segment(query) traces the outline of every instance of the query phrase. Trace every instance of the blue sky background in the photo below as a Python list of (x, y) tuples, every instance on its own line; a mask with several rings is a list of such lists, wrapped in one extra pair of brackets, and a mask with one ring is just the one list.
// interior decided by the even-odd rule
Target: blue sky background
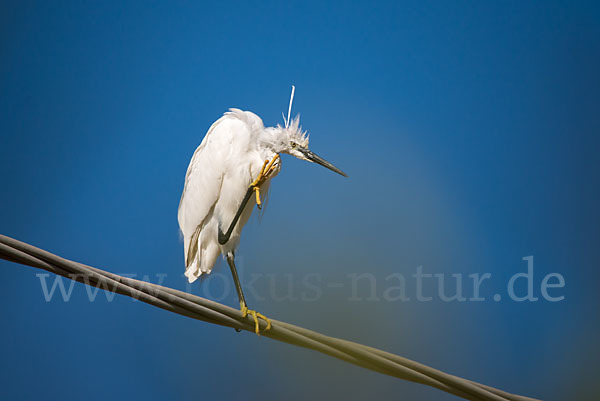
[[(205, 4), (201, 2), (18, 2), (0, 5), (0, 231), (60, 255), (115, 272), (143, 275), (180, 289), (186, 288), (176, 214), (187, 163), (211, 123), (230, 106), (255, 111), (268, 126), (280, 122), (293, 83), (297, 88), (294, 108), (311, 134), (311, 147), (350, 174), (347, 180), (319, 167), (285, 157), (282, 173), (274, 180), (267, 212), (246, 227), (238, 256), (244, 282), (260, 274), (255, 287), (263, 299), (247, 293), (250, 305), (275, 318), (385, 349), (456, 374), (513, 392), (545, 399), (589, 399), (597, 392), (594, 374), (600, 357), (598, 305), (600, 215), (598, 211), (600, 100), (600, 9), (596, 2), (278, 2)], [(119, 296), (109, 303), (103, 295), (89, 303), (84, 285), (76, 284), (70, 302), (44, 300), (37, 271), (2, 261), (0, 390), (2, 399), (95, 400), (302, 399), (320, 398), (358, 400), (377, 395), (380, 399), (447, 400), (455, 398), (425, 387), (379, 375), (306, 350), (180, 317)], [(417, 302), (411, 276), (419, 265), (427, 273), (463, 274), (465, 296), (471, 296), (467, 275), (491, 273), (493, 277), (481, 287), (485, 302)], [(379, 298), (389, 285), (385, 277), (398, 272), (407, 277), (407, 302), (351, 300), (350, 274), (372, 272)], [(527, 267), (522, 258), (533, 254), (536, 302), (513, 302), (507, 297), (506, 282)], [(213, 278), (192, 287), (192, 292), (237, 305), (225, 263), (219, 262)], [(305, 274), (321, 274), (321, 297), (315, 301), (273, 299), (270, 288), (285, 292), (289, 276), (299, 299)], [(540, 298), (542, 277), (555, 272), (565, 277), (565, 288), (550, 290), (566, 299), (553, 303)], [(436, 294), (435, 286), (425, 287), (426, 295)]]

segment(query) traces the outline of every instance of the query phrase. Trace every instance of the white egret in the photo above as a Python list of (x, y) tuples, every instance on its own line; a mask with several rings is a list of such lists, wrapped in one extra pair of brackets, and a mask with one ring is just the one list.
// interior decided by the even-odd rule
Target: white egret
[(309, 137), (299, 124), (299, 116), (290, 121), (294, 90), (293, 85), (285, 126), (264, 127), (262, 120), (254, 113), (233, 108), (212, 124), (201, 143), (194, 153), (187, 170), (184, 187), (178, 211), (178, 222), (184, 238), (185, 275), (191, 283), (202, 275), (210, 273), (219, 255), (225, 255), (235, 283), (243, 316), (251, 315), (255, 323), (255, 332), (259, 334), (259, 317), (267, 322), (266, 330), (270, 329), (270, 320), (263, 315), (247, 307), (235, 265), (234, 253), (239, 243), (241, 231), (251, 215), (254, 204), (261, 208), (261, 195), (266, 196), (272, 178), (279, 173), (281, 166), (280, 153), (286, 153), (300, 159), (317, 163), (342, 175), (346, 174), (308, 149)]

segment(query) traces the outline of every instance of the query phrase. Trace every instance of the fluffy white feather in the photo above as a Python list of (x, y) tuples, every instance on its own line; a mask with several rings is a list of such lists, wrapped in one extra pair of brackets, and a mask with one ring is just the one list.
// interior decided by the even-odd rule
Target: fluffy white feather
[[(219, 255), (232, 251), (237, 247), (243, 226), (247, 223), (255, 204), (254, 198), (248, 203), (228, 242), (221, 246), (217, 241), (219, 224), (226, 229), (232, 220), (250, 184), (259, 174), (265, 160), (270, 160), (276, 155), (272, 135), (265, 135), (266, 130), (261, 119), (252, 112), (231, 109), (211, 126), (199, 147), (195, 151), (186, 173), (185, 184), (178, 211), (178, 221), (184, 240), (184, 254), (186, 266), (186, 276), (191, 283), (204, 273), (210, 273)], [(261, 193), (266, 194), (270, 181), (281, 169), (278, 161), (275, 171), (261, 187)]]
[[(290, 116), (294, 90), (292, 90), (287, 119), (284, 119), (285, 126), (265, 127), (261, 119), (254, 113), (237, 109), (230, 109), (210, 127), (202, 142), (193, 155), (186, 174), (184, 187), (178, 211), (178, 221), (184, 240), (184, 250), (186, 269), (185, 275), (191, 283), (202, 275), (210, 273), (219, 255), (234, 251), (238, 245), (242, 229), (247, 222), (256, 203), (254, 196), (247, 204), (228, 241), (223, 246), (218, 243), (219, 225), (224, 232), (228, 228), (240, 206), (249, 186), (258, 176), (266, 160), (272, 160), (278, 153), (286, 153), (301, 159), (318, 163), (345, 176), (343, 172), (308, 150), (308, 135), (300, 128), (299, 115), (290, 121)], [(275, 170), (260, 187), (261, 197), (266, 198), (271, 179), (279, 173), (281, 166), (281, 158), (274, 164)]]

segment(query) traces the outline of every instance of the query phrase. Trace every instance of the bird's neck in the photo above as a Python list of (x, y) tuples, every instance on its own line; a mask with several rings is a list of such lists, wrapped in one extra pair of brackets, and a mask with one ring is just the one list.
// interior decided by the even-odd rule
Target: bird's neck
[(258, 140), (259, 146), (262, 149), (269, 152), (272, 155), (279, 153), (284, 149), (285, 140), (283, 138), (284, 133), (280, 127), (268, 127), (263, 130), (260, 135)]

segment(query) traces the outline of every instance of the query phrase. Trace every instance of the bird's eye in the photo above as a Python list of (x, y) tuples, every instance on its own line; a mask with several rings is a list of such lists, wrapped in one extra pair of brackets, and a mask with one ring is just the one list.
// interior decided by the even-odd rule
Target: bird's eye
[(294, 142), (291, 142), (290, 144), (292, 148), (294, 148), (298, 145)]

